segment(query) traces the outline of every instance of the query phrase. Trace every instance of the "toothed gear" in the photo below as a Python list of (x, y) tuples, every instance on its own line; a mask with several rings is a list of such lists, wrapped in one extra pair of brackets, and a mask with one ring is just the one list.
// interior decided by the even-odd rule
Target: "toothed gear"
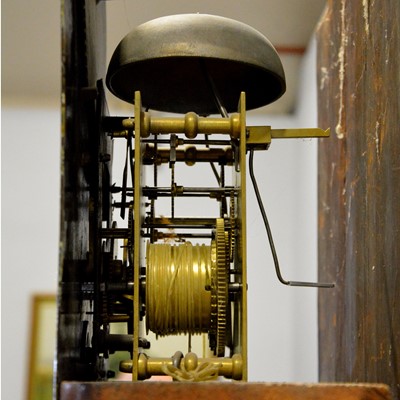
[(213, 249), (214, 251), (213, 258), (216, 262), (213, 262), (213, 270), (212, 295), (211, 318), (213, 329), (211, 330), (215, 333), (216, 339), (214, 348), (217, 356), (223, 356), (225, 351), (226, 337), (226, 327), (228, 300), (227, 248), (227, 244), (224, 226), (224, 220), (221, 218), (216, 220), (216, 230), (215, 241), (213, 244)]
[(230, 230), (229, 237), (230, 235), (229, 245), (230, 247), (229, 252), (230, 262), (233, 262), (235, 245), (235, 231), (236, 227), (235, 212), (235, 201), (234, 192), (232, 191), (230, 195)]
[(127, 256), (130, 265), (133, 266), (133, 251), (134, 245), (133, 247), (134, 239), (134, 229), (133, 208), (133, 204), (132, 202), (129, 206), (128, 219), (128, 229), (129, 235), (127, 241)]

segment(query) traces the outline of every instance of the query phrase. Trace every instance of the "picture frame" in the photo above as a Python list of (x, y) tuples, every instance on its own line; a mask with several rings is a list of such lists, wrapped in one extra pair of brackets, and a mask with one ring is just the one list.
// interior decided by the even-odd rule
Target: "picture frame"
[(53, 397), (53, 369), (56, 346), (57, 303), (55, 294), (33, 294), (31, 304), (31, 326), (30, 335), (28, 371), (27, 400), (51, 400)]

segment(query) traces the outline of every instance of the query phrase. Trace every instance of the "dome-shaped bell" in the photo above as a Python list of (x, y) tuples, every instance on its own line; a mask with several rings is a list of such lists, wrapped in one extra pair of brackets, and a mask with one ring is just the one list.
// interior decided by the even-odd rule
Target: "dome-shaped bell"
[(260, 33), (246, 24), (223, 17), (201, 14), (184, 14), (159, 18), (140, 25), (129, 33), (116, 48), (109, 65), (106, 80), (109, 90), (122, 100), (133, 103), (135, 90), (141, 91), (143, 107), (163, 111), (181, 113), (193, 111), (201, 115), (215, 114), (219, 112), (213, 94), (213, 86), (228, 112), (236, 111), (240, 92), (246, 92), (246, 109), (254, 109), (274, 102), (285, 92), (286, 86), (284, 73), (280, 58), (271, 43)]

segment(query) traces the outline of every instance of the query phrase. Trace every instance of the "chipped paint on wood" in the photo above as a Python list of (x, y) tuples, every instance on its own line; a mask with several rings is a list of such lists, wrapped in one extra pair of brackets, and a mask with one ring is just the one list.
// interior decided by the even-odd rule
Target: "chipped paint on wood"
[(338, 58), (337, 63), (339, 67), (339, 99), (338, 122), (335, 128), (335, 132), (338, 139), (343, 139), (345, 134), (344, 113), (344, 91), (345, 69), (345, 49), (348, 40), (345, 25), (345, 8), (346, 0), (342, 0), (341, 3), (340, 15), (341, 21), (341, 25), (340, 46), (338, 54)]

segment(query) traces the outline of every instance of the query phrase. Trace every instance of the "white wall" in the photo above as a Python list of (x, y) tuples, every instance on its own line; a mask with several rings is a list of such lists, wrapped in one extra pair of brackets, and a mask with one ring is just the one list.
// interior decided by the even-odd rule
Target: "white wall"
[[(2, 113), (2, 394), (5, 399), (24, 399), (28, 357), (28, 337), (30, 329), (30, 299), (34, 292), (55, 292), (57, 287), (60, 171), (60, 113), (57, 107), (38, 108), (26, 103), (20, 106), (3, 107)], [(248, 186), (249, 341), (250, 381), (317, 381), (316, 289), (286, 287), (277, 282), (264, 228), (249, 179)], [(313, 280), (316, 276), (316, 143), (311, 140), (287, 140), (273, 142), (269, 151), (255, 153), (255, 171), (273, 232), (284, 278), (296, 280)], [(302, 82), (304, 89), (300, 98), (298, 112), (292, 116), (257, 117), (249, 123), (270, 125), (274, 128), (316, 126), (315, 59), (314, 45), (305, 60)]]
[(31, 299), (34, 293), (55, 293), (57, 285), (59, 225), (60, 169), (60, 114), (58, 108), (42, 109), (27, 105), (9, 108), (3, 106), (1, 131), (2, 141), (2, 257), (2, 291), (2, 398), (19, 400), (24, 398), (28, 365)]
[[(293, 381), (314, 382), (318, 380), (317, 353), (317, 289), (288, 287), (279, 283), (275, 275), (273, 262), (266, 235), (254, 194), (249, 179), (248, 184), (248, 258), (249, 280), (249, 372), (251, 380), (262, 381)], [(273, 141), (268, 152), (255, 154), (255, 172), (272, 231), (284, 280), (312, 281), (316, 280), (317, 260), (317, 216), (316, 157), (317, 153), (316, 140), (298, 140), (289, 140)], [(316, 127), (315, 47), (313, 43), (303, 63), (298, 112), (290, 118), (269, 117), (258, 122), (276, 127)]]

